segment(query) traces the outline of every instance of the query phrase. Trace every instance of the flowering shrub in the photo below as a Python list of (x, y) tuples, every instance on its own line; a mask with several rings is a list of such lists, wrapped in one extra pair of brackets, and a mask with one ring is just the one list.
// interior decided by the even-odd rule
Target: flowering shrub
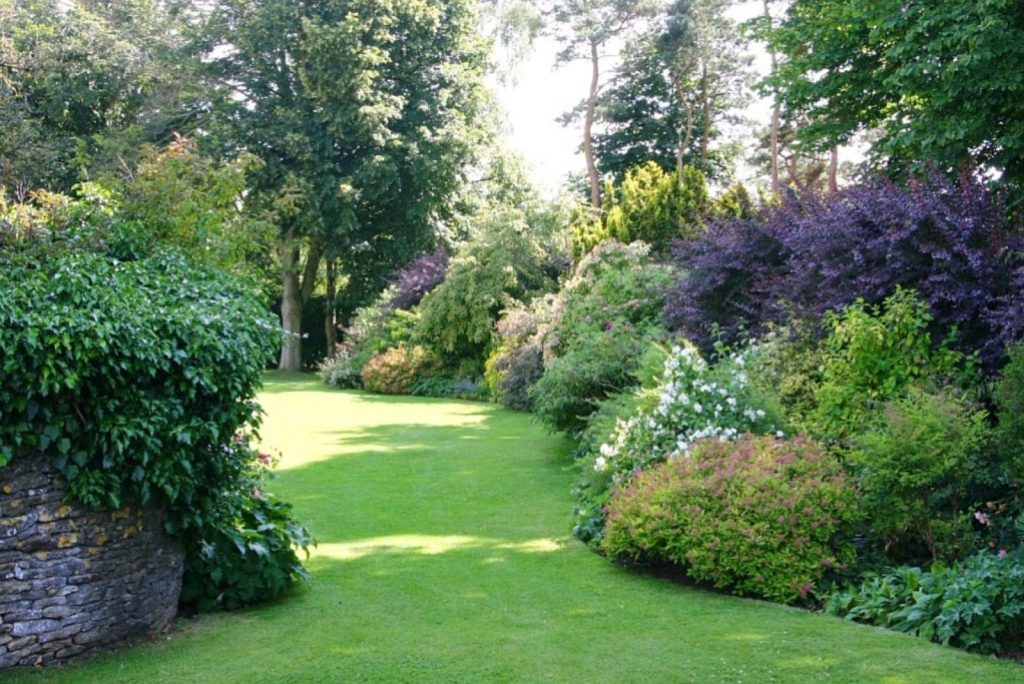
[(937, 563), (928, 571), (917, 568), (903, 567), (880, 576), (871, 577), (858, 588), (833, 594), (827, 606), (828, 612), (862, 622), (884, 626), (894, 630), (914, 634), (922, 638), (986, 653), (999, 653), (1005, 650), (1018, 651), (1024, 637), (1024, 546), (1013, 551), (980, 551), (965, 561), (948, 567)]
[(601, 509), (612, 486), (621, 486), (641, 471), (674, 455), (688, 455), (693, 445), (705, 439), (734, 440), (748, 433), (782, 435), (778, 410), (770, 398), (760, 395), (750, 384), (746, 368), (757, 353), (756, 347), (749, 347), (724, 359), (714, 366), (708, 364), (692, 344), (684, 343), (673, 347), (665, 362), (659, 383), (654, 390), (641, 390), (641, 406), (637, 413), (625, 420), (618, 419), (614, 430), (596, 454), (591, 455), (590, 468), (593, 472), (580, 492), (585, 499), (577, 512), (577, 535), (597, 527), (593, 519), (602, 515)]
[(399, 346), (388, 349), (373, 356), (362, 370), (362, 383), (365, 390), (386, 394), (409, 394), (417, 380), (437, 369), (437, 358), (427, 350), (420, 346), (410, 347)]
[(841, 567), (853, 561), (853, 547), (841, 538), (857, 517), (854, 490), (838, 465), (816, 443), (799, 438), (787, 442), (770, 437), (748, 437), (733, 444), (712, 439), (700, 442), (688, 452), (645, 470), (627, 484), (616, 489), (608, 505), (606, 533), (602, 546), (611, 558), (674, 563), (695, 580), (740, 593), (788, 603), (813, 596), (817, 584), (830, 568)]

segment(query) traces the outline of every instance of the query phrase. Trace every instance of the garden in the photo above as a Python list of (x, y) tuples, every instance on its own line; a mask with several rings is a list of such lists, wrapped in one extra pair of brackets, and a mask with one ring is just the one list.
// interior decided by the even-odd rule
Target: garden
[[(518, 0), (284, 3), (31, 2), (0, 5), (0, 426), (0, 672), (16, 681), (744, 681), (1004, 681), (1019, 677), (1024, 648), (1024, 145), (1018, 130), (1024, 119), (1024, 18), (1003, 0), (909, 8), (895, 2), (522, 2)], [(592, 78), (589, 96), (562, 118), (583, 149), (557, 195), (543, 192), (500, 131), (501, 83), (540, 51)]]

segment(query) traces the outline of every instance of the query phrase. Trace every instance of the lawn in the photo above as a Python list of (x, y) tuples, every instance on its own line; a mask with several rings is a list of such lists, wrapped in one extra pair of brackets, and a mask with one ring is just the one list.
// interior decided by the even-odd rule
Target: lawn
[(962, 653), (902, 635), (781, 606), (720, 595), (622, 569), (593, 554), (568, 536), (571, 502), (568, 442), (545, 433), (529, 416), (482, 404), (374, 396), (329, 389), (310, 376), (271, 374), (261, 397), (268, 414), (263, 434), (265, 445), (284, 454), (274, 490), (292, 503), (320, 543), (307, 563), (314, 580), (284, 601), (255, 610), (183, 620), (167, 637), (75, 667), (20, 674), (13, 681), (124, 682), (447, 682), (502, 681), (551, 682), (768, 682), (772, 681), (1003, 682), (1024, 678), (1021, 666)]

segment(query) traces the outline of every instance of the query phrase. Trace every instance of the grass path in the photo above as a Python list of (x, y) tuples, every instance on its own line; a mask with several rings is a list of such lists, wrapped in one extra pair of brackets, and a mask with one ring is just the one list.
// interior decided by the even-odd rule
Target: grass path
[(256, 610), (184, 621), (165, 639), (101, 658), (82, 667), (18, 676), (23, 681), (156, 682), (716, 682), (828, 681), (845, 682), (1006, 682), (1024, 679), (1021, 667), (935, 646), (910, 637), (774, 605), (713, 594), (626, 571), (594, 555), (568, 537), (571, 474), (566, 469), (568, 444), (543, 432), (526, 416), (479, 404), (371, 396), (327, 389), (308, 376), (270, 375), (262, 398), (268, 413), (263, 442), (285, 454), (274, 490), (292, 503), (320, 542), (308, 564), (315, 580), (287, 600)]

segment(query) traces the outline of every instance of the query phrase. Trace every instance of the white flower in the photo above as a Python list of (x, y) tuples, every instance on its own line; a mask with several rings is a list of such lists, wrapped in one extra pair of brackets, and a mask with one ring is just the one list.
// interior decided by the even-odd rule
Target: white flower
[(594, 465), (594, 470), (598, 472), (604, 472), (607, 467), (607, 463), (606, 459), (602, 456), (597, 458)]
[(699, 414), (702, 413), (702, 407), (700, 403), (694, 403), (693, 406), (694, 411)]

